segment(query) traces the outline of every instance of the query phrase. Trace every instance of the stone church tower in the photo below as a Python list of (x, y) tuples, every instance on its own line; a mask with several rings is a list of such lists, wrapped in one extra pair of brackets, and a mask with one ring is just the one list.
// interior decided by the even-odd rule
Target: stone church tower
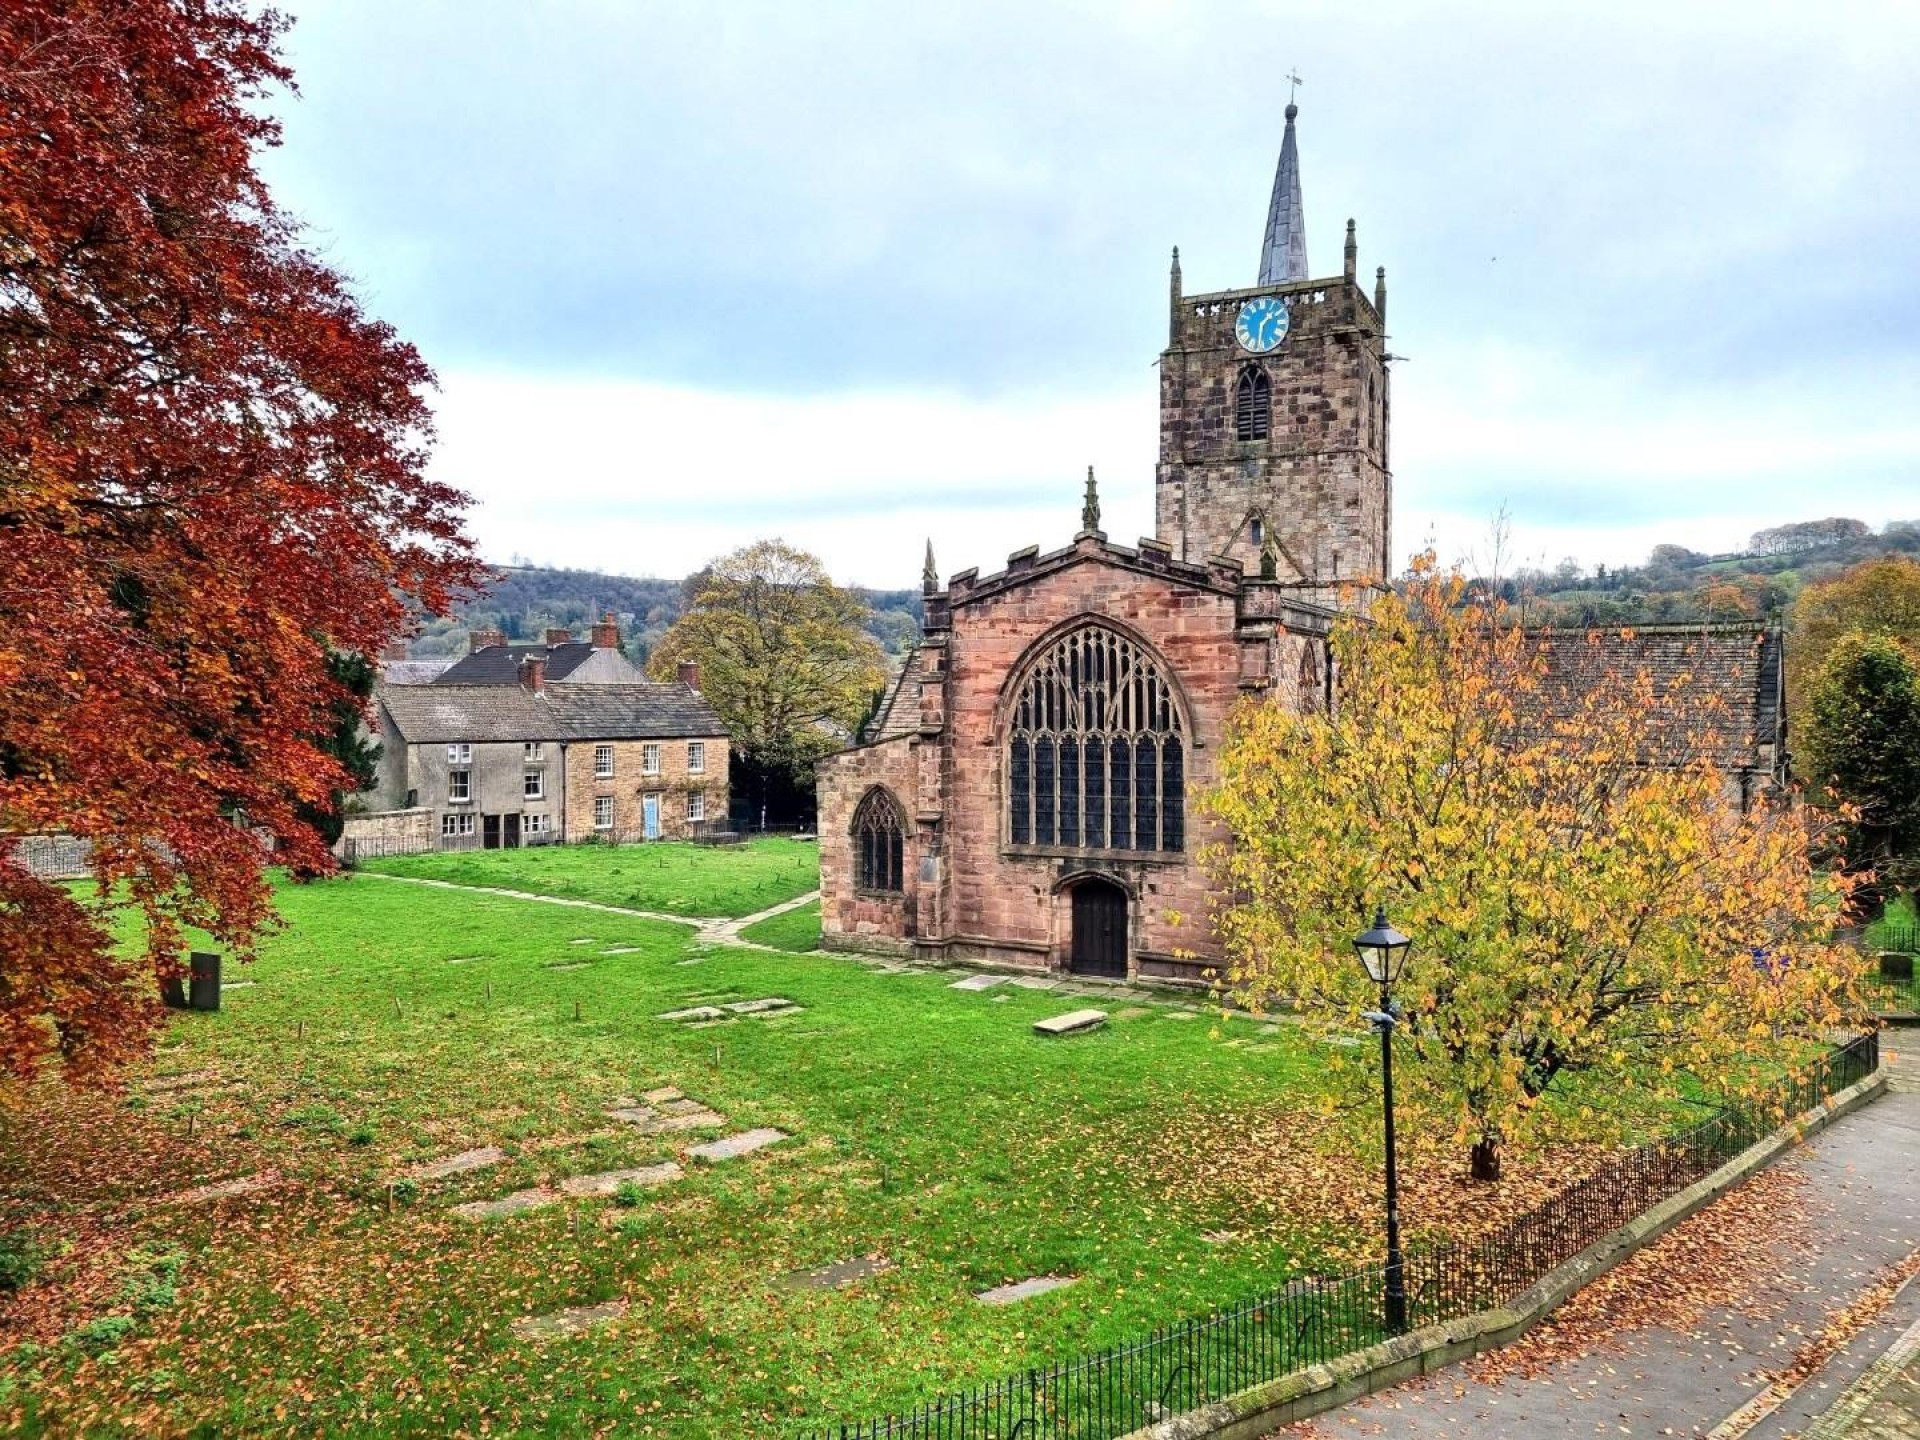
[(1161, 358), (1161, 442), (1157, 472), (1156, 529), (1177, 558), (1199, 564), (1219, 555), (1239, 560), (1248, 573), (1274, 577), (1304, 600), (1334, 606), (1357, 585), (1377, 584), (1390, 574), (1391, 479), (1389, 471), (1384, 269), (1378, 270), (1371, 301), (1357, 284), (1356, 240), (1348, 221), (1342, 276), (1315, 280), (1308, 274), (1294, 106), (1290, 103), (1256, 286), (1198, 295), (1183, 295), (1177, 249), (1171, 276), (1169, 343)]

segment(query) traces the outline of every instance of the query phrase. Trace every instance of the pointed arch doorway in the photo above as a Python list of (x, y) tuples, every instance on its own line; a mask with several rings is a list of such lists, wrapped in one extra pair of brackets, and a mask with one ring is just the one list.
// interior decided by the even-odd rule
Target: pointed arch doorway
[(1128, 976), (1129, 896), (1116, 882), (1090, 875), (1076, 883), (1070, 892), (1072, 929), (1069, 967), (1074, 974), (1105, 978), (1124, 979)]

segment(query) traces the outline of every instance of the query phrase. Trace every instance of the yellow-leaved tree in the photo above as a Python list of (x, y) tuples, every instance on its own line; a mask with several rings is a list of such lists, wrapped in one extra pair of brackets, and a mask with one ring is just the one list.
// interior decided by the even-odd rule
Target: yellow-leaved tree
[[(1498, 1179), (1503, 1138), (1516, 1133), (1557, 1078), (1586, 1070), (1650, 1092), (1757, 1086), (1795, 1040), (1811, 1041), (1842, 1018), (1855, 958), (1829, 943), (1846, 881), (1814, 870), (1806, 810), (1783, 802), (1742, 806), (1709, 760), (1704, 731), (1736, 720), (1711, 714), (1699, 674), (1667, 677), (1596, 669), (1621, 649), (1592, 636), (1576, 664), (1513, 615), (1426, 556), (1400, 591), (1336, 623), (1331, 642), (1339, 679), (1337, 713), (1296, 713), (1280, 702), (1243, 704), (1221, 748), (1218, 785), (1200, 803), (1231, 838), (1206, 850), (1232, 992), (1258, 1007), (1297, 1003), (1309, 1024), (1352, 1031), (1379, 1001), (1349, 947), (1380, 905), (1417, 946), (1394, 997), (1407, 1013), (1396, 1034), (1420, 1103), (1455, 1117), (1478, 1179)], [(1662, 710), (1684, 704), (1694, 733), (1678, 737)]]

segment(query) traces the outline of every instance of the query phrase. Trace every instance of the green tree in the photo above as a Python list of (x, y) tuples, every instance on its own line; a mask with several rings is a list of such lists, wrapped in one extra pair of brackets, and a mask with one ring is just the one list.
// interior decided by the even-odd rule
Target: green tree
[(325, 804), (304, 805), (301, 817), (311, 824), (330, 848), (344, 832), (346, 794), (371, 788), (382, 749), (378, 743), (367, 738), (364, 714), (378, 674), (377, 664), (361, 653), (335, 650), (328, 653), (328, 671), (338, 690), (330, 706), (331, 728), (315, 741), (315, 748), (337, 761), (346, 778), (346, 786), (333, 790)]
[(1808, 1035), (1839, 1017), (1853, 962), (1828, 942), (1847, 882), (1816, 884), (1805, 808), (1730, 805), (1722, 776), (1706, 763), (1645, 764), (1662, 754), (1654, 718), (1667, 703), (1698, 703), (1684, 677), (1667, 694), (1645, 673), (1557, 678), (1546, 650), (1498, 600), (1463, 606), (1464, 580), (1434, 572), (1430, 555), (1400, 592), (1336, 623), (1332, 641), (1341, 687), (1338, 714), (1298, 713), (1282, 701), (1243, 704), (1220, 751), (1218, 784), (1200, 806), (1229, 836), (1202, 853), (1223, 904), (1216, 915), (1232, 991), (1253, 1005), (1298, 1004), (1309, 1024), (1351, 1033), (1377, 1002), (1347, 944), (1380, 903), (1420, 947), (1397, 995), (1410, 1013), (1402, 1034), (1416, 1102), (1457, 1128), (1479, 1178), (1497, 1178), (1501, 1148), (1559, 1077), (1584, 1070), (1644, 1093), (1679, 1093), (1686, 1073), (1734, 1086), (1761, 1072), (1781, 1025)]
[(1920, 670), (1912, 653), (1890, 635), (1849, 633), (1834, 643), (1812, 685), (1802, 746), (1807, 750), (1809, 779), (1844, 806), (1850, 838), (1849, 859), (1856, 867), (1873, 866), (1881, 884), (1909, 890), (1920, 877)]
[(1908, 556), (1890, 556), (1857, 564), (1837, 577), (1805, 586), (1795, 601), (1791, 613), (1787, 650), (1787, 678), (1791, 713), (1805, 713), (1810, 697), (1810, 681), (1824, 669), (1829, 653), (1843, 636), (1853, 632), (1888, 635), (1910, 646), (1920, 647), (1920, 562)]
[(729, 729), (732, 748), (744, 767), (762, 777), (781, 777), (800, 790), (810, 785), (813, 762), (850, 740), (874, 690), (885, 682), (883, 650), (865, 628), (867, 609), (857, 596), (835, 585), (817, 557), (775, 539), (760, 541), (716, 560), (687, 581), (687, 608), (662, 638), (650, 661), (655, 678), (671, 679), (682, 661), (698, 662), (703, 692)]

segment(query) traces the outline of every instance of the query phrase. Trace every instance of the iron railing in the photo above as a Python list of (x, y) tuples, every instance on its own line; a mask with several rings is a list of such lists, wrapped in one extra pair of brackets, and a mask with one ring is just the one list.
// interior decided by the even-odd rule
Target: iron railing
[[(806, 1440), (1115, 1440), (1149, 1424), (1364, 1348), (1388, 1336), (1383, 1309), (1384, 1265), (1373, 1265), (1338, 1277), (1295, 1281), (1283, 1288), (1087, 1356), (1001, 1378), (883, 1418), (803, 1431)], [(1717, 1168), (1781, 1123), (1874, 1072), (1879, 1062), (1877, 1035), (1870, 1032), (1781, 1081), (1763, 1100), (1734, 1106), (1688, 1129), (1640, 1146), (1481, 1240), (1445, 1243), (1408, 1254), (1405, 1271), (1410, 1326), (1425, 1326), (1507, 1303), (1601, 1237)]]

